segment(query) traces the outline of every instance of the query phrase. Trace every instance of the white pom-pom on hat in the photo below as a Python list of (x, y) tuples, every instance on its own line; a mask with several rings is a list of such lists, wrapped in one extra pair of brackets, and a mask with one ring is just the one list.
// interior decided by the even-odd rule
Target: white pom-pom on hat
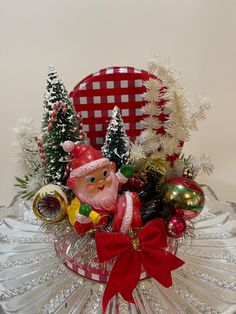
[(62, 146), (63, 150), (68, 153), (72, 152), (73, 148), (74, 150), (75, 144), (76, 143), (71, 142), (73, 141), (68, 140), (66, 141), (62, 144)]

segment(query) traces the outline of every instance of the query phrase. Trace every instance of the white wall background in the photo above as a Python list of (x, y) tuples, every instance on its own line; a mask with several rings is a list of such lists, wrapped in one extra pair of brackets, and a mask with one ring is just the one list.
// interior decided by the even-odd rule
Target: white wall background
[(36, 125), (40, 126), (44, 88), (45, 88), (48, 65), (52, 63), (60, 74), (68, 90), (72, 90), (76, 83), (87, 75), (103, 67), (115, 65), (129, 65), (146, 69), (146, 60), (158, 51), (164, 56), (169, 58), (181, 71), (181, 78), (186, 87), (188, 95), (193, 98), (199, 94), (204, 94), (211, 98), (215, 105), (208, 114), (208, 119), (200, 124), (200, 131), (194, 134), (191, 141), (185, 145), (185, 152), (198, 156), (204, 152), (212, 156), (215, 166), (215, 173), (210, 177), (200, 177), (198, 181), (210, 184), (221, 200), (236, 201), (236, 122), (236, 0), (121, 0), (117, 1), (111, 0), (42, 0), (38, 1), (26, 0), (17, 1), (9, 0), (0, 0), (0, 103), (1, 107), (0, 122), (1, 145), (0, 182), (0, 204), (8, 204), (15, 193), (13, 185), (16, 168), (12, 161), (16, 153), (16, 148), (11, 146), (15, 136), (12, 130), (20, 117), (32, 117)]

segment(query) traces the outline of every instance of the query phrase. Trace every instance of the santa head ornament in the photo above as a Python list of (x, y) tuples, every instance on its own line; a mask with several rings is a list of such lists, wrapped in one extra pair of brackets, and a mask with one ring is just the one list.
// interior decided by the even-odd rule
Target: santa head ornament
[[(73, 163), (72, 170), (70, 173), (70, 178), (77, 178), (83, 177), (89, 173), (90, 172), (98, 168), (108, 165), (112, 164), (111, 163), (106, 157), (105, 159), (101, 152), (93, 148), (92, 146), (88, 145), (77, 145), (70, 141), (65, 141), (62, 146), (64, 151), (69, 152), (67, 153), (72, 153), (75, 159)], [(68, 184), (70, 187), (70, 179), (68, 180)]]

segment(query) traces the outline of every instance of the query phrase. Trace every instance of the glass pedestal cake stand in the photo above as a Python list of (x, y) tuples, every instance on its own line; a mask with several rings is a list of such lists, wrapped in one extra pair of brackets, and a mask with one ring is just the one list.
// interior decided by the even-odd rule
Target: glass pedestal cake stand
[[(141, 280), (133, 293), (136, 304), (130, 304), (124, 301), (119, 295), (114, 297), (109, 304), (106, 313), (112, 314), (119, 313), (143, 314), (148, 313), (188, 313), (236, 313), (236, 207), (234, 203), (224, 202), (219, 201), (212, 190), (208, 186), (204, 186), (206, 197), (206, 205), (200, 216), (195, 219), (195, 240), (184, 240), (177, 252), (177, 256), (185, 261), (185, 265), (172, 273), (173, 283), (172, 288), (166, 289), (152, 278)], [(103, 313), (101, 303), (104, 288), (104, 284), (81, 277), (70, 270), (56, 254), (53, 238), (40, 228), (41, 224), (34, 216), (29, 204), (16, 197), (9, 207), (0, 207), (0, 313), (26, 313), (34, 314), (39, 313), (74, 314), (83, 313), (94, 314)]]

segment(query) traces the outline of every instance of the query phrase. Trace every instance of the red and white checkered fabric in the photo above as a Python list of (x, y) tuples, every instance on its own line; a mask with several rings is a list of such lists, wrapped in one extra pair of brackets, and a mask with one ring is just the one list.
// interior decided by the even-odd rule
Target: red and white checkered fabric
[(108, 280), (109, 273), (105, 270), (103, 268), (99, 269), (95, 268), (92, 268), (87, 265), (84, 265), (75, 261), (72, 259), (65, 261), (65, 265), (71, 269), (72, 271), (81, 276), (92, 280), (104, 283), (106, 283)]
[[(88, 279), (90, 279), (98, 282), (107, 283), (110, 273), (112, 267), (111, 263), (109, 266), (104, 263), (100, 264), (97, 257), (93, 258), (90, 262), (91, 263), (86, 263), (82, 262), (84, 257), (84, 252), (79, 252), (78, 250), (78, 253), (75, 259), (72, 258), (67, 255), (67, 252), (68, 248), (71, 244), (70, 239), (68, 238), (66, 239), (65, 239), (64, 243), (59, 245), (58, 247), (56, 244), (56, 249), (58, 256), (60, 256), (62, 260), (65, 260), (64, 264), (77, 274)], [(140, 276), (140, 280), (144, 279), (149, 277), (142, 265), (142, 272)]]
[(81, 112), (83, 119), (84, 130), (87, 134), (91, 145), (99, 150), (103, 144), (107, 129), (114, 106), (118, 106), (121, 111), (121, 113), (127, 133), (131, 141), (135, 141), (136, 137), (140, 135), (142, 128), (140, 121), (142, 119), (142, 115), (141, 107), (145, 105), (142, 95), (146, 90), (143, 84), (143, 82), (154, 76), (143, 70), (139, 70), (132, 67), (118, 67), (116, 66), (103, 69), (95, 73), (90, 75), (77, 84), (74, 89), (70, 94), (73, 99), (74, 106), (76, 111)]
[[(65, 265), (71, 269), (72, 271), (81, 276), (101, 283), (107, 283), (109, 278), (110, 272), (109, 272), (106, 270), (104, 270), (104, 267), (98, 268), (93, 268), (86, 265), (81, 264), (71, 259), (66, 261), (65, 260)], [(149, 277), (146, 271), (145, 272), (144, 268), (140, 276), (140, 280), (144, 279), (149, 278)]]

